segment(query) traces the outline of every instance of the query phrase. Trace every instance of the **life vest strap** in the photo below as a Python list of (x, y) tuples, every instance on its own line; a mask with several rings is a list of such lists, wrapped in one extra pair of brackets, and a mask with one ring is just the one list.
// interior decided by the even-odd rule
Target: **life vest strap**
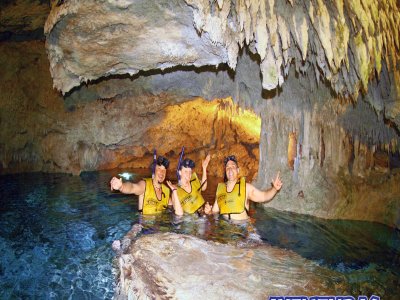
[(203, 186), (207, 181), (207, 179), (204, 181), (203, 181), (198, 189), (199, 192)]

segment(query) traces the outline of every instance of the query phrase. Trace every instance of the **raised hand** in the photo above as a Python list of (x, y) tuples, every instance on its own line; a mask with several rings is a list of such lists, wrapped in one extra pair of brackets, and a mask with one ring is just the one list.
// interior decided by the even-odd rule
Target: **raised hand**
[(203, 170), (206, 169), (207, 169), (209, 163), (211, 158), (210, 154), (208, 154), (204, 160), (203, 159), (202, 164)]
[(171, 190), (177, 189), (177, 187), (173, 184), (172, 183), (172, 182), (168, 180), (169, 181), (166, 181), (167, 184)]
[(283, 184), (280, 178), (280, 172), (278, 172), (276, 177), (273, 181), (272, 184), (274, 188), (278, 191), (280, 190)]
[(116, 190), (120, 190), (122, 186), (123, 182), (122, 184), (122, 179), (116, 178), (118, 177), (113, 177), (110, 182), (111, 190), (111, 191)]
[(212, 207), (207, 201), (204, 207), (204, 213), (208, 215), (210, 214), (212, 210)]

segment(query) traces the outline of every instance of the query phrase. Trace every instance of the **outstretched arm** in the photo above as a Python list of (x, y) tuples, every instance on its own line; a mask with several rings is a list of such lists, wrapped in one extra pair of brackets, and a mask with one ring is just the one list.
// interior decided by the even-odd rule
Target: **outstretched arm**
[(246, 183), (246, 187), (248, 194), (248, 198), (253, 201), (256, 202), (270, 202), (281, 188), (282, 186), (282, 182), (280, 178), (280, 173), (278, 172), (276, 177), (273, 181), (272, 183), (272, 187), (266, 190), (262, 191), (258, 189), (251, 184), (250, 183)]
[(175, 214), (179, 216), (183, 215), (183, 211), (178, 195), (176, 186), (171, 183), (171, 181), (167, 181), (167, 184), (171, 190), (171, 197), (169, 200), (170, 203), (168, 204), (172, 204), (174, 209)]
[(140, 195), (144, 193), (145, 191), (145, 183), (142, 179), (140, 182), (136, 183), (127, 182), (123, 183), (122, 181), (123, 180), (116, 177), (113, 177), (110, 182), (111, 190), (117, 190), (124, 194), (131, 194)]
[(208, 154), (204, 160), (202, 162), (202, 170), (203, 168), (202, 174), (202, 178), (201, 183), (203, 184), (202, 187), (201, 191), (205, 191), (207, 187), (207, 169), (211, 156), (210, 158), (210, 154)]

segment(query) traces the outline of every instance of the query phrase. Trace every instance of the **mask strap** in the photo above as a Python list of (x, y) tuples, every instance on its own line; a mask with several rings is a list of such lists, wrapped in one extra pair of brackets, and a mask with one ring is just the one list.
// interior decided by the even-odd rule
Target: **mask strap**
[(154, 179), (155, 175), (155, 170), (157, 162), (157, 158), (156, 149), (154, 149), (153, 154), (153, 159), (152, 174), (152, 179)]
[(184, 146), (182, 146), (182, 147), (179, 159), (177, 168), (176, 173), (178, 181), (178, 185), (180, 185), (180, 178), (179, 171), (182, 163), (182, 159), (184, 154)]

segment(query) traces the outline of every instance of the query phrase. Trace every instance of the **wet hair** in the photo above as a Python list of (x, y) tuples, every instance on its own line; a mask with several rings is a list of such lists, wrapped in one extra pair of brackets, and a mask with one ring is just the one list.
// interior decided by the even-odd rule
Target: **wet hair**
[(180, 169), (181, 171), (182, 167), (190, 168), (193, 169), (195, 166), (195, 164), (193, 160), (186, 158), (181, 162), (179, 170)]
[(238, 165), (238, 163), (236, 158), (235, 155), (230, 155), (224, 158), (224, 166), (226, 166), (229, 161), (233, 161), (236, 165), (237, 167)]
[[(156, 165), (160, 166), (164, 166), (167, 170), (169, 166), (169, 161), (166, 157), (160, 156), (158, 156), (156, 161)], [(152, 168), (152, 171), (155, 166), (154, 165), (154, 160), (151, 164), (151, 170)]]

